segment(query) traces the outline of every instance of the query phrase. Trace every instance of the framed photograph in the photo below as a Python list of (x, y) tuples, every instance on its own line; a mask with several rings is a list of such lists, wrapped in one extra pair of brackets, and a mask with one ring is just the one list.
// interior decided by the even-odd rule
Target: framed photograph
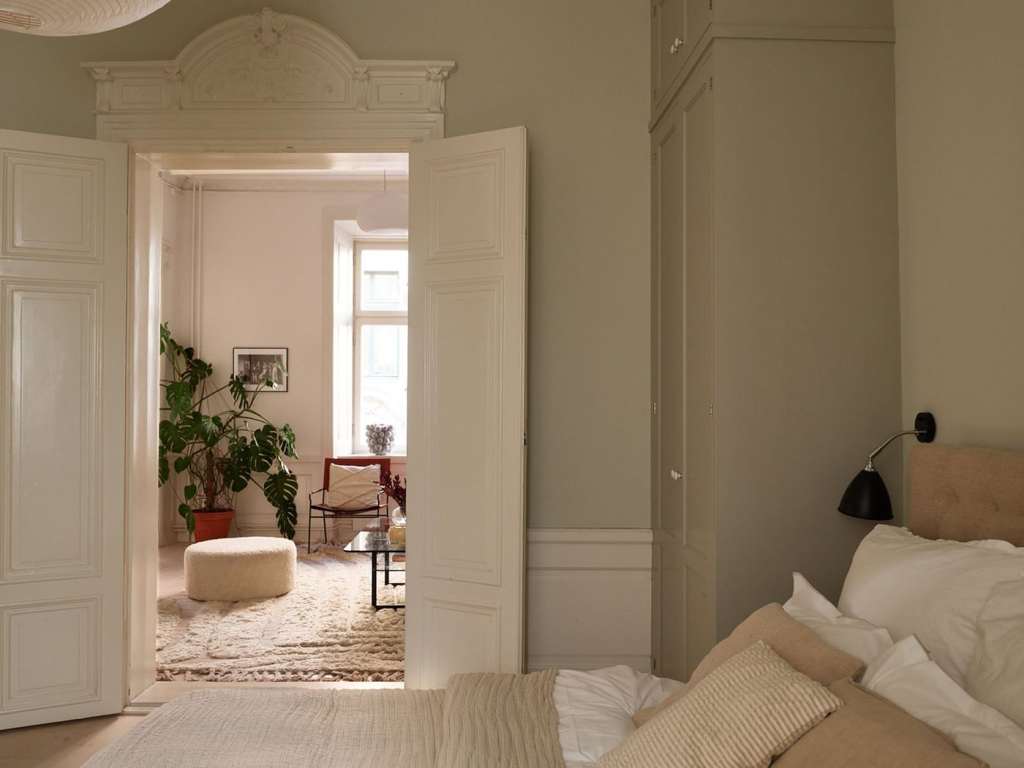
[(240, 378), (248, 391), (253, 391), (260, 388), (267, 392), (288, 392), (288, 349), (269, 347), (264, 348), (236, 347), (233, 351), (233, 374)]

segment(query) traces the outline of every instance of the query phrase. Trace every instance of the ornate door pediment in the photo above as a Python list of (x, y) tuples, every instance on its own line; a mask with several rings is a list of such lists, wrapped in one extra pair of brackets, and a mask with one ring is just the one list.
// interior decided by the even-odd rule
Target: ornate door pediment
[(445, 81), (456, 65), (451, 61), (362, 60), (339, 36), (310, 20), (264, 8), (260, 13), (225, 20), (199, 35), (172, 61), (92, 62), (83, 64), (96, 81), (97, 138), (131, 143), (137, 149), (212, 151), (223, 149), (258, 151), (317, 151), (337, 147), (339, 141), (356, 148), (362, 141), (379, 149), (387, 142), (401, 149), (417, 139), (444, 136)]

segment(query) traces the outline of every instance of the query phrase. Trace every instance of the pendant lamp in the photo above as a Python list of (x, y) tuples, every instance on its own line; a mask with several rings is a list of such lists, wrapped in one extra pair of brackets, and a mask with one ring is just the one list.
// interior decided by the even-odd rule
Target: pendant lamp
[(122, 27), (149, 15), (166, 4), (170, 0), (0, 0), (0, 30), (5, 30), (45, 36), (67, 36), (93, 34)]

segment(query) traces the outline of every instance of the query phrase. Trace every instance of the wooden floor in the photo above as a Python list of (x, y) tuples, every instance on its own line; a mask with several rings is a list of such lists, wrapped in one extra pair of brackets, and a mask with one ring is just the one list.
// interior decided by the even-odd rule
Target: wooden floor
[(122, 715), (87, 719), (50, 725), (36, 726), (0, 732), (0, 768), (78, 768), (96, 752), (140, 723), (144, 717)]

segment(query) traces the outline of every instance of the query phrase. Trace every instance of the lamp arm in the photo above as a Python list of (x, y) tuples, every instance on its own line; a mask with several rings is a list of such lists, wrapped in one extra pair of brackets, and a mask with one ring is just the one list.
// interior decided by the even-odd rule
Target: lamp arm
[(887, 439), (869, 454), (865, 468), (868, 471), (874, 471), (873, 459), (893, 441), (901, 437), (909, 435), (919, 435), (924, 434), (924, 430), (918, 430), (916, 429), (903, 431), (896, 433)]

